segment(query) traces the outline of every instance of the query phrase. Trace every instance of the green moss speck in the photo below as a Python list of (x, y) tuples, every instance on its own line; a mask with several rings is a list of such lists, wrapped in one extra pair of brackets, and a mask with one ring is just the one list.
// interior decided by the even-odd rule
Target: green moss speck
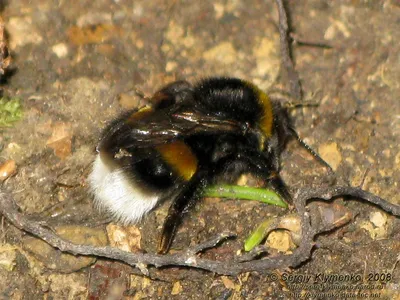
[(23, 114), (22, 110), (22, 106), (20, 102), (20, 99), (15, 98), (11, 99), (1, 98), (0, 101), (0, 127), (8, 127), (12, 126), (12, 122), (13, 123), (20, 120), (21, 119)]

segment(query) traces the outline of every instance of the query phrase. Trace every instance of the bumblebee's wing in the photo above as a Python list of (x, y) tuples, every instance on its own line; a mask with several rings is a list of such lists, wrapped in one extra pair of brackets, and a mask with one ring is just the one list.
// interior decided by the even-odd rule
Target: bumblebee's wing
[(196, 133), (204, 133), (208, 132), (212, 133), (227, 132), (240, 132), (242, 129), (240, 125), (237, 121), (230, 120), (225, 118), (219, 117), (212, 115), (208, 115), (198, 111), (182, 110), (184, 111), (175, 112), (171, 115), (178, 123), (183, 122), (188, 128), (191, 127), (187, 134)]
[(135, 148), (142, 148), (154, 146), (171, 142), (175, 140), (182, 139), (188, 136), (196, 134), (213, 134), (221, 132), (237, 132), (241, 131), (239, 123), (214, 116), (210, 116), (199, 111), (188, 109), (175, 109), (173, 110), (157, 110), (140, 119), (135, 119), (129, 116), (123, 116), (120, 120), (115, 122), (106, 131), (100, 144), (104, 144), (111, 141), (115, 146), (126, 149)]

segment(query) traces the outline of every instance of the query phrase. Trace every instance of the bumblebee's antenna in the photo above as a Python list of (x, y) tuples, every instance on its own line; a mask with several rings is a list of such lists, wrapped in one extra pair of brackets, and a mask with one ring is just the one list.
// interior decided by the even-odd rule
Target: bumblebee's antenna
[(287, 109), (293, 109), (305, 107), (317, 107), (319, 106), (319, 102), (310, 100), (298, 101), (290, 101), (289, 99), (289, 101), (284, 104), (284, 105), (286, 108)]
[(314, 158), (320, 162), (321, 164), (327, 168), (330, 175), (334, 175), (335, 173), (330, 165), (314, 150), (305, 142), (300, 137), (294, 128), (290, 127), (289, 129), (292, 135), (294, 136), (301, 146), (303, 146), (308, 152), (312, 154)]
[(293, 110), (298, 108), (309, 107), (318, 107), (320, 104), (320, 100), (313, 100), (316, 94), (320, 92), (320, 90), (318, 90), (313, 94), (311, 99), (301, 100), (299, 100), (291, 96), (287, 91), (279, 89), (279, 88), (268, 89), (268, 96), (272, 99), (280, 103), (282, 103), (282, 106), (288, 110)]

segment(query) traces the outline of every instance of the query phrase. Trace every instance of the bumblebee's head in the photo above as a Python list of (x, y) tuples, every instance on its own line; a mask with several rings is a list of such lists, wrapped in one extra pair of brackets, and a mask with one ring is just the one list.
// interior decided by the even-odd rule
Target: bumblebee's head
[(271, 101), (267, 94), (253, 84), (249, 82), (234, 78), (226, 78), (209, 78), (202, 81), (194, 91), (194, 95), (198, 102), (200, 109), (209, 114), (213, 114), (220, 118), (224, 118), (238, 122), (242, 128), (242, 132), (248, 139), (250, 144), (257, 147), (259, 151), (275, 152), (280, 153), (290, 135), (290, 120), (285, 108), (279, 102)]
[(278, 155), (283, 149), (288, 140), (292, 135), (292, 123), (286, 107), (282, 105), (280, 101), (271, 101), (267, 94), (252, 84), (245, 82), (245, 85), (251, 89), (257, 104), (257, 114), (255, 119), (245, 124), (249, 126), (249, 130), (256, 139), (259, 150), (265, 152), (276, 152)]
[(260, 151), (264, 152), (273, 166), (274, 169), (279, 170), (280, 166), (280, 155), (284, 148), (288, 140), (293, 136), (291, 128), (292, 128), (291, 121), (286, 108), (279, 102), (274, 101), (272, 104), (273, 120), (272, 124), (271, 131), (266, 133), (261, 126), (255, 131), (260, 147)]
[(287, 109), (286, 107), (282, 105), (278, 100), (273, 102), (273, 113), (274, 119), (273, 124), (273, 135), (277, 136), (278, 142), (278, 148), (283, 149), (289, 138), (293, 137), (292, 131), (293, 125)]

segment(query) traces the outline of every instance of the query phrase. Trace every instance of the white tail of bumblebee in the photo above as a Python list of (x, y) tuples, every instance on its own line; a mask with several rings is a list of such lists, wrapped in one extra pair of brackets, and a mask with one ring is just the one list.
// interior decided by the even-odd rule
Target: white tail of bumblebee
[(93, 164), (92, 171), (88, 178), (91, 192), (94, 196), (95, 205), (100, 209), (104, 209), (109, 212), (118, 220), (125, 224), (136, 223), (141, 220), (143, 216), (155, 207), (160, 197), (160, 195), (153, 193), (147, 193), (135, 182), (126, 175), (122, 169), (117, 168), (113, 169), (106, 165), (98, 154)]

